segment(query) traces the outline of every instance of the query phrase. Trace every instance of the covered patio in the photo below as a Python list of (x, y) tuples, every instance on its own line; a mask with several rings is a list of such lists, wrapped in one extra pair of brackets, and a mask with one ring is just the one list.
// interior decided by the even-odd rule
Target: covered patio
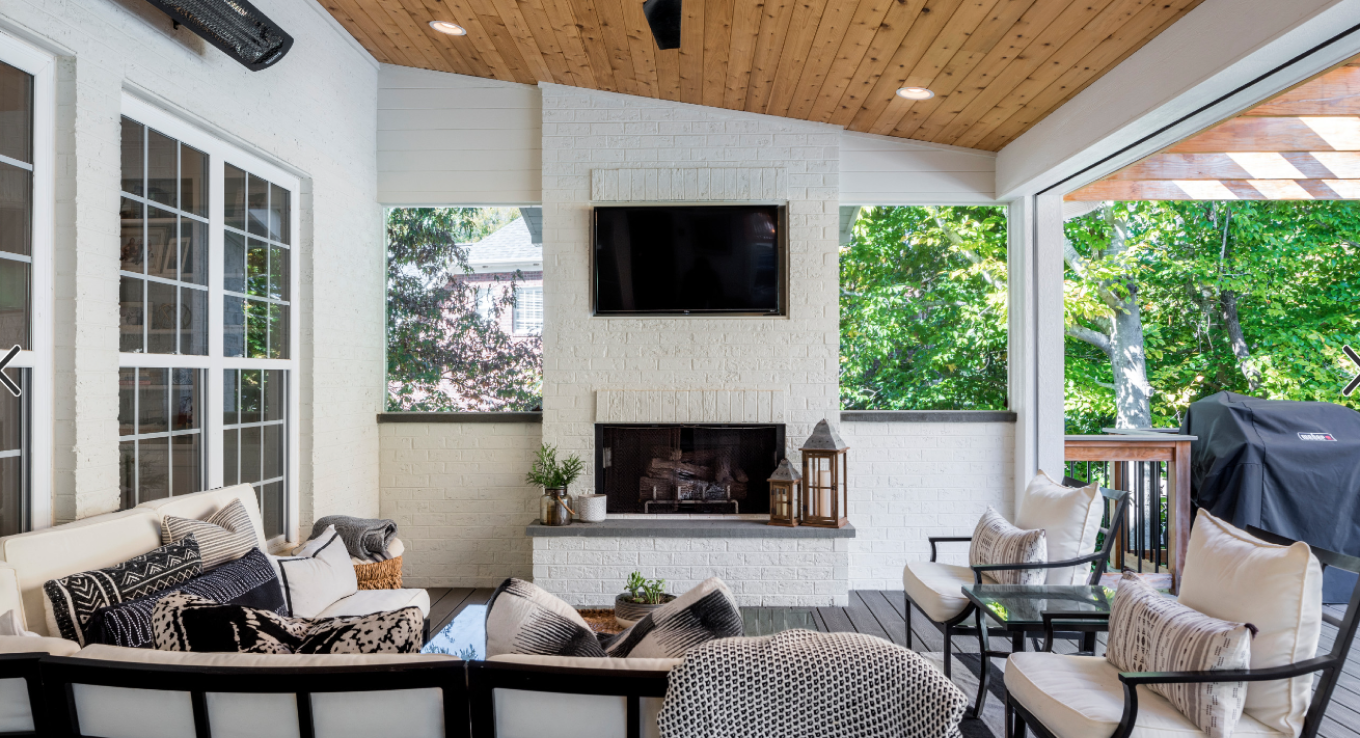
[[(1234, 310), (1184, 354), (1214, 350), (1239, 363), (1215, 374), (1194, 364), (1154, 389), (1146, 366), (1170, 339), (1144, 340), (1139, 281), (1116, 269), (1127, 234), (1110, 212), (1123, 203), (1360, 201), (1360, 0), (140, 0), (16, 0), (0, 8), (0, 643), (0, 735), (202, 738), (209, 735), (516, 737), (786, 735), (1145, 736), (1360, 738), (1360, 657), (1349, 649), (1360, 615), (1360, 552), (1343, 533), (1360, 526), (1360, 432), (1348, 359), (1360, 365), (1353, 279), (1312, 275), (1335, 318), (1297, 325), (1324, 358), (1294, 372), (1308, 397), (1256, 380), (1271, 359), (1249, 355), (1234, 303), (1187, 279), (1180, 311)], [(1240, 457), (1210, 456), (1211, 425), (1191, 426), (1189, 406), (1211, 396), (1250, 422), (1267, 423), (1264, 402), (1297, 402), (1318, 413), (1276, 430), (1309, 482), (1273, 487), (1262, 503)], [(1325, 211), (1324, 247), (1299, 259), (1350, 264), (1360, 229)], [(1075, 366), (1070, 338), (1084, 336), (1100, 367)], [(1231, 272), (1225, 219), (1215, 270)]]

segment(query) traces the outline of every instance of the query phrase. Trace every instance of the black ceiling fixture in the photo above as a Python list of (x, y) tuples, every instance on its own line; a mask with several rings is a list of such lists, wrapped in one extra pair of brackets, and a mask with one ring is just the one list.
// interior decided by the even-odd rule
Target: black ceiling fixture
[(153, 5), (252, 71), (258, 71), (273, 65), (285, 56), (295, 40), (246, 0), (147, 0)]
[(659, 49), (663, 50), (680, 48), (681, 44), (681, 32), (682, 0), (646, 0), (643, 4), (643, 10), (653, 34)]

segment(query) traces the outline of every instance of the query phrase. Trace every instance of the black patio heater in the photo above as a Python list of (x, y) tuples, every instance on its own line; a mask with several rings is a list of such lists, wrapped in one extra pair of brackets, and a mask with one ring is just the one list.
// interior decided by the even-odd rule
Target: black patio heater
[[(1191, 452), (1192, 491), (1195, 505), (1241, 528), (1252, 526), (1330, 550), (1360, 557), (1360, 412), (1333, 403), (1267, 400), (1223, 391), (1191, 404), (1180, 432), (1196, 436)], [(1324, 602), (1347, 602), (1355, 582), (1355, 574), (1329, 568), (1324, 575)]]
[(153, 5), (168, 15), (177, 23), (186, 27), (248, 69), (258, 71), (271, 66), (281, 60), (289, 51), (294, 41), (292, 37), (246, 0), (147, 0)]

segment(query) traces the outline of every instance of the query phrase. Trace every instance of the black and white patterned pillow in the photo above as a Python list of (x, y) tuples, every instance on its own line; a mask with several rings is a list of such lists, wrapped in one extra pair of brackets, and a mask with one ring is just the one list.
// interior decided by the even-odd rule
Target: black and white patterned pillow
[(680, 658), (691, 648), (707, 641), (744, 635), (744, 629), (740, 611), (733, 595), (720, 578), (714, 576), (663, 606), (653, 611), (633, 626), (604, 642), (606, 654), (611, 657), (660, 658)]
[(155, 606), (153, 618), (157, 649), (170, 651), (299, 654), (346, 654), (417, 653), (422, 646), (423, 616), (419, 608), (413, 607), (361, 616), (310, 619), (285, 617), (271, 611), (231, 605), (221, 605), (197, 596), (179, 593), (161, 599)]
[(183, 540), (165, 545), (112, 567), (73, 574), (62, 579), (50, 580), (44, 584), (49, 633), (78, 643), (83, 646), (87, 644), (87, 628), (95, 612), (100, 608), (138, 598), (181, 584), (203, 573), (197, 540), (191, 535)]
[(593, 631), (576, 610), (565, 602), (531, 583), (517, 578), (511, 578), (504, 581), (494, 592), (487, 606), (486, 617), (487, 655), (518, 654), (590, 657), (602, 657), (606, 655)]
[(318, 619), (312, 621), (312, 626), (295, 652), (302, 654), (361, 654), (418, 653), (423, 645), (423, 613), (418, 607), (412, 606), (398, 610), (375, 613), (368, 615)]
[[(969, 546), (969, 566), (1013, 564), (1045, 563), (1047, 559), (1046, 533), (1044, 529), (1024, 530), (1013, 525), (989, 506), (978, 523)], [(1021, 569), (990, 572), (984, 575), (1001, 584), (1030, 585), (1041, 585), (1047, 580), (1047, 569)]]
[(252, 520), (245, 506), (240, 499), (235, 499), (204, 521), (170, 516), (165, 516), (162, 521), (162, 542), (168, 544), (193, 535), (198, 542), (204, 571), (210, 571), (226, 563), (239, 559), (260, 545)]
[(265, 554), (256, 547), (241, 558), (223, 565), (178, 587), (168, 589), (130, 601), (101, 608), (94, 613), (87, 630), (91, 642), (128, 647), (155, 648), (155, 636), (152, 621), (155, 606), (162, 598), (178, 593), (195, 595), (219, 604), (228, 604), (270, 611), (285, 616), (289, 614), (277, 575)]
[(153, 607), (152, 626), (157, 650), (187, 652), (230, 652), (267, 654), (289, 654), (297, 651), (311, 627), (311, 621), (283, 616), (267, 610), (220, 604), (206, 598), (180, 592), (159, 599)]

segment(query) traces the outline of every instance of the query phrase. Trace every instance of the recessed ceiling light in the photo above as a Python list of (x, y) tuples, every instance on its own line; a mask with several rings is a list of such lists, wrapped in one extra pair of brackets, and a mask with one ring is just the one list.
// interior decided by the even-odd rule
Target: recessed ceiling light
[(932, 99), (936, 95), (932, 90), (922, 87), (911, 86), (907, 87), (899, 88), (896, 93), (900, 97), (905, 99), (917, 101)]
[(459, 36), (466, 35), (466, 31), (463, 27), (448, 21), (435, 20), (429, 22), (429, 26), (438, 32), (450, 35)]

